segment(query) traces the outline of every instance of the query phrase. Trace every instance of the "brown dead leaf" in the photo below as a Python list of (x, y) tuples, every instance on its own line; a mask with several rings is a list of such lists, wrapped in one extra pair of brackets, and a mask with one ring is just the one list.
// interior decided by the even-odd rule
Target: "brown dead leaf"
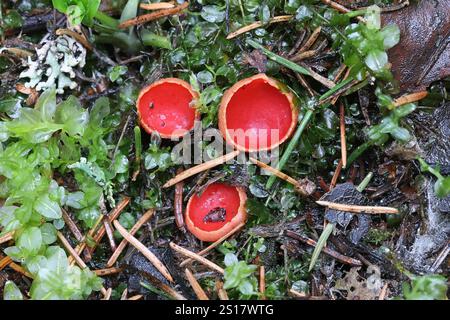
[(21, 83), (17, 83), (16, 86), (16, 90), (21, 93), (24, 94), (28, 95), (28, 98), (26, 99), (26, 103), (28, 106), (32, 106), (36, 103), (37, 99), (39, 96), (38, 92), (33, 88), (31, 88), (25, 87), (25, 85)]
[(389, 59), (392, 65), (392, 71), (395, 78), (399, 81), (401, 92), (413, 92), (425, 90), (429, 84), (450, 75), (450, 0), (429, 0), (425, 1), (411, 2), (409, 6), (396, 11), (382, 13), (382, 21), (384, 25), (391, 24), (396, 24), (400, 30), (400, 43), (388, 51)]
[(244, 55), (244, 63), (249, 65), (255, 68), (261, 73), (265, 73), (267, 69), (267, 58), (261, 51), (257, 50), (253, 50), (253, 51), (247, 54), (246, 52)]

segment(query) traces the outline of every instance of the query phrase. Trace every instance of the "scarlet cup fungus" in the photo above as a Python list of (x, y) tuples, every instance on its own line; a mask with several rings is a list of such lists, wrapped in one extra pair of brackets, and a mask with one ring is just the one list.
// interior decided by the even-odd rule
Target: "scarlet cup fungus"
[(221, 183), (213, 183), (206, 188), (200, 195), (195, 194), (189, 199), (185, 213), (185, 220), (188, 230), (198, 238), (203, 241), (213, 242), (216, 241), (245, 221), (247, 216), (245, 208), (245, 204), (247, 197), (244, 189)]
[(199, 96), (192, 88), (188, 82), (175, 78), (164, 78), (142, 89), (137, 100), (137, 108), (140, 124), (148, 133), (157, 132), (163, 138), (177, 138), (182, 136), (194, 127), (194, 121), (199, 118), (199, 114), (196, 110), (194, 105)]
[(239, 81), (226, 91), (221, 101), (219, 112), (219, 128), (226, 141), (237, 149), (246, 152), (269, 150), (274, 148), (282, 143), (291, 136), (296, 126), (298, 113), (294, 94), (278, 81), (263, 74), (256, 75)]

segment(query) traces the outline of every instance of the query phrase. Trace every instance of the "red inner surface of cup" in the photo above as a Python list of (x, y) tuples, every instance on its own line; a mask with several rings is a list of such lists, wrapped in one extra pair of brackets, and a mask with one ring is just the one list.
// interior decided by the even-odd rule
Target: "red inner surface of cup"
[[(263, 79), (256, 79), (238, 89), (233, 95), (228, 104), (226, 111), (226, 123), (229, 134), (236, 144), (245, 147), (245, 149), (257, 149), (270, 147), (278, 142), (288, 134), (292, 121), (292, 111), (290, 102), (286, 96), (277, 88), (269, 84)], [(231, 129), (235, 130), (242, 129), (245, 134), (244, 137), (238, 130), (233, 135)], [(278, 134), (272, 135), (271, 129), (278, 129)]]
[(162, 83), (149, 89), (146, 93), (141, 96), (138, 107), (141, 119), (150, 129), (166, 135), (172, 135), (175, 130), (183, 130), (188, 131), (192, 129), (194, 125), (195, 115), (195, 108), (190, 105), (193, 99), (192, 93), (182, 85), (174, 83)]
[[(194, 225), (198, 228), (205, 231), (215, 231), (221, 229), (226, 223), (230, 222), (237, 213), (240, 205), (240, 198), (238, 190), (235, 187), (219, 183), (214, 183), (207, 187), (200, 196), (195, 194), (189, 204), (188, 211), (189, 216)], [(212, 210), (217, 208), (223, 208), (226, 210), (225, 221), (209, 222), (204, 222), (203, 219)]]

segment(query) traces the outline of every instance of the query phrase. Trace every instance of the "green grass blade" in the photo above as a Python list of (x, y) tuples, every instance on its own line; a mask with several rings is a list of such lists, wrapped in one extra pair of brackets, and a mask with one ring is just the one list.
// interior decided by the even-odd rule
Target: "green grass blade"
[(327, 225), (320, 236), (318, 241), (313, 252), (311, 260), (308, 271), (311, 271), (313, 268), (322, 250), (325, 245), (327, 240), (331, 234), (334, 228), (334, 224), (330, 223), (327, 224)]

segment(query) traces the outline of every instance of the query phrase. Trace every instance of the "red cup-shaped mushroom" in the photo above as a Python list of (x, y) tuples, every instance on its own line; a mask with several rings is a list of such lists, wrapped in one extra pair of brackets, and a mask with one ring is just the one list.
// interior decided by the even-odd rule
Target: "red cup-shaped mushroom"
[(295, 128), (297, 121), (298, 113), (295, 96), (287, 87), (278, 81), (263, 74), (257, 74), (257, 75), (241, 80), (235, 84), (225, 92), (221, 101), (219, 112), (219, 128), (227, 143), (234, 146), (238, 150), (246, 152), (269, 150), (275, 148), (291, 136)]
[(195, 194), (189, 199), (185, 213), (185, 222), (188, 229), (194, 236), (203, 241), (212, 242), (216, 241), (242, 223), (245, 223), (247, 216), (245, 208), (245, 204), (247, 197), (245, 192), (242, 188), (232, 186), (222, 183), (213, 183), (206, 188), (200, 195)]
[(196, 109), (195, 104), (199, 97), (199, 94), (193, 90), (189, 83), (176, 78), (166, 78), (155, 82), (148, 86), (142, 89), (137, 100), (137, 108), (140, 124), (148, 133), (157, 132), (163, 138), (179, 138), (189, 131), (193, 129), (195, 120), (199, 118), (199, 114)]

